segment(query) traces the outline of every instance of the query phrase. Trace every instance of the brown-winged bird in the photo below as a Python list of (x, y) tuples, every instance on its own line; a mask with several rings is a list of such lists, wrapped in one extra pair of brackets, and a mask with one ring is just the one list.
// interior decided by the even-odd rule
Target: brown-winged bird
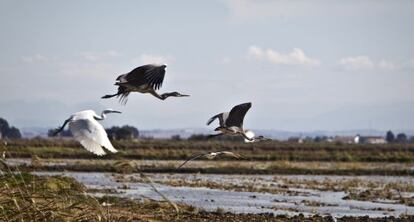
[(118, 92), (114, 94), (110, 95), (106, 95), (101, 98), (105, 99), (113, 97), (118, 97), (121, 103), (126, 104), (128, 95), (132, 92), (149, 93), (159, 99), (164, 100), (169, 97), (185, 97), (190, 95), (182, 94), (178, 92), (172, 92), (160, 94), (157, 93), (156, 90), (160, 89), (163, 83), (164, 78), (166, 71), (166, 65), (164, 64), (162, 65), (148, 64), (146, 65), (140, 66), (125, 74), (123, 74), (117, 77), (115, 85), (119, 86), (118, 87)]
[(247, 112), (251, 107), (253, 103), (247, 102), (249, 103), (244, 103), (233, 107), (230, 112), (226, 112), (220, 113), (212, 117), (208, 120), (207, 125), (210, 125), (215, 119), (219, 119), (219, 127), (216, 128), (215, 131), (220, 131), (221, 133), (209, 136), (210, 138), (222, 135), (229, 135), (233, 136), (235, 135), (239, 135), (243, 137), (245, 142), (254, 142), (264, 140), (270, 140), (261, 136), (255, 137), (254, 131), (244, 129), (243, 124), (244, 118)]

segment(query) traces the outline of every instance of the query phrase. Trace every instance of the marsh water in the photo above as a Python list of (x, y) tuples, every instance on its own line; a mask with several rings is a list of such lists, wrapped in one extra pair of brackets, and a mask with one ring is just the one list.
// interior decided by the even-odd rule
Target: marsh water
[[(289, 192), (280, 193), (250, 192), (221, 189), (212, 189), (204, 187), (174, 186), (166, 185), (172, 180), (212, 182), (225, 185), (249, 184), (253, 186), (270, 187), (282, 180), (316, 180), (345, 181), (357, 178), (365, 181), (401, 183), (414, 183), (414, 177), (382, 176), (319, 176), (297, 175), (225, 175), (203, 174), (148, 174), (156, 183), (156, 188), (172, 201), (194, 206), (209, 211), (215, 211), (219, 209), (236, 213), (267, 213), (293, 215), (301, 213), (305, 215), (330, 215), (334, 217), (351, 216), (365, 216), (376, 217), (410, 215), (414, 215), (414, 207), (400, 204), (393, 200), (381, 199), (373, 201), (344, 200), (346, 193), (342, 191), (336, 191), (301, 188), (288, 188)], [(139, 200), (147, 198), (158, 200), (163, 200), (148, 184), (142, 182), (139, 174), (121, 174), (90, 172), (35, 172), (39, 175), (60, 175), (72, 177), (90, 189), (99, 190), (91, 194), (99, 196), (112, 195)], [(414, 198), (414, 193), (404, 193), (407, 197)], [(98, 192), (109, 189), (115, 191), (110, 193)]]

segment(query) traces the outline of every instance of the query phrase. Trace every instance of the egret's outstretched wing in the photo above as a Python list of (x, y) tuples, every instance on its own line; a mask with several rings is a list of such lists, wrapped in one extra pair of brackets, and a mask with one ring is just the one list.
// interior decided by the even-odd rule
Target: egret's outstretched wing
[(112, 145), (108, 138), (103, 126), (93, 119), (79, 119), (70, 122), (69, 127), (75, 139), (79, 141), (83, 145), (85, 149), (97, 155), (104, 155), (106, 154), (102, 147), (103, 147), (114, 153), (118, 152)]
[(243, 126), (243, 121), (245, 116), (247, 112), (251, 107), (252, 104), (250, 103), (243, 103), (232, 108), (227, 119), (226, 119), (225, 123), (227, 127), (234, 126), (240, 127), (241, 129)]
[(105, 155), (106, 153), (103, 149), (101, 145), (89, 138), (85, 137), (75, 137), (75, 139), (77, 139), (85, 149), (99, 156)]

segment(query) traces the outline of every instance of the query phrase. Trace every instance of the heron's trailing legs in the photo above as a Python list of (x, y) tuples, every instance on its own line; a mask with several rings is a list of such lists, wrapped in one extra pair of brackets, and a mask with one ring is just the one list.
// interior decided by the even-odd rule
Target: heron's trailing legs
[[(169, 97), (188, 97), (189, 95), (178, 93), (180, 92), (171, 92), (167, 93), (159, 94), (154, 90), (150, 90), (145, 93), (149, 93), (151, 94), (155, 97), (161, 100), (164, 100)], [(113, 94), (109, 94), (101, 97), (102, 99), (106, 99), (114, 97), (120, 97), (120, 102), (125, 104), (127, 100), (127, 96), (128, 96), (130, 92), (121, 88), (120, 88), (117, 93)]]
[(111, 98), (117, 96), (121, 94), (117, 93), (114, 93), (116, 94), (108, 95), (110, 94), (100, 97), (103, 99)]

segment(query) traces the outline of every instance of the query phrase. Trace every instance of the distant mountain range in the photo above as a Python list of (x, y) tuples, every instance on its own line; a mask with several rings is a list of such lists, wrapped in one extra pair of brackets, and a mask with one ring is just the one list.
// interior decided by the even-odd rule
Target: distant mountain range
[[(354, 136), (358, 134), (365, 136), (385, 136), (386, 132), (385, 130), (365, 129), (361, 129), (337, 131), (312, 131), (296, 132), (279, 130), (267, 129), (258, 129), (254, 130), (257, 135), (262, 135), (271, 138), (281, 140), (286, 140), (291, 137), (305, 137), (328, 136)], [(173, 136), (178, 135), (182, 138), (187, 138), (194, 134), (208, 134), (215, 133), (207, 129), (199, 128), (189, 128), (185, 129), (159, 129), (143, 130), (139, 130), (141, 137), (166, 138), (170, 138)], [(42, 137), (47, 137), (47, 133), (50, 128), (34, 127), (25, 127), (20, 129), (24, 138), (32, 138), (37, 136)], [(414, 135), (414, 130), (395, 130), (394, 134), (400, 133), (402, 132), (410, 136)]]

